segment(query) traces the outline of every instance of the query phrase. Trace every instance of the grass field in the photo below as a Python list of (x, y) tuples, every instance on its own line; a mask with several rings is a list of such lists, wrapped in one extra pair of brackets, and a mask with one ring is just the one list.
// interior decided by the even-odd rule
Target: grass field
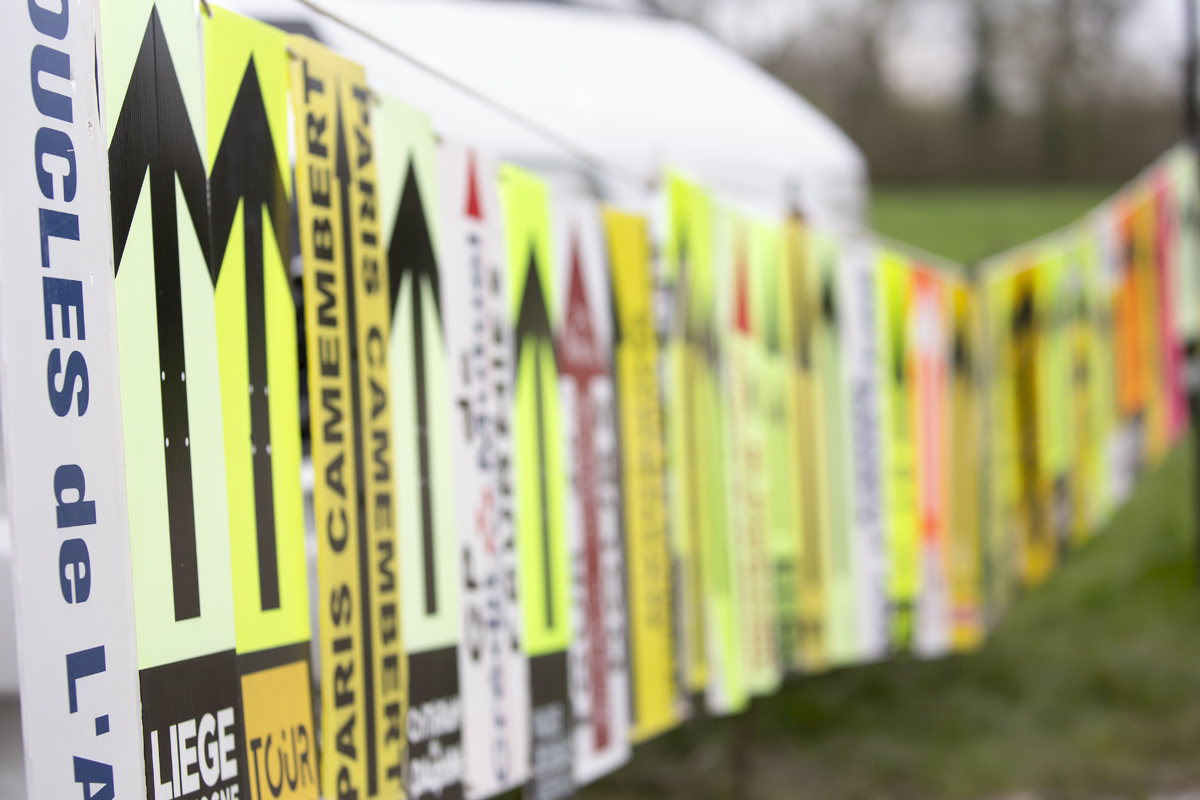
[[(1049, 582), (1018, 600), (979, 653), (929, 662), (904, 660), (794, 680), (776, 695), (759, 701), (751, 719), (699, 720), (638, 749), (630, 766), (583, 792), (584, 798), (793, 798), (821, 800), (951, 798), (1143, 798), (1200, 786), (1200, 607), (1193, 548), (1189, 449), (1181, 446), (1156, 473), (1148, 475), (1106, 531), (1079, 550)], [(749, 791), (733, 792), (735, 738), (747, 742)]]
[(930, 187), (890, 186), (874, 188), (871, 207), (871, 226), (879, 232), (955, 261), (971, 264), (1069, 224), (1116, 192), (1116, 186), (1056, 186), (977, 187), (973, 186)]

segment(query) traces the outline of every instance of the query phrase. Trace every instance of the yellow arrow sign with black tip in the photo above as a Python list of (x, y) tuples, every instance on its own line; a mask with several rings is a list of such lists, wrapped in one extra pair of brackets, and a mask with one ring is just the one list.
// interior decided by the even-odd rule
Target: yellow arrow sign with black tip
[(516, 457), (517, 513), (517, 547), (520, 554), (519, 595), (523, 611), (525, 648), (530, 657), (532, 740), (530, 790), (545, 800), (573, 793), (567, 651), (571, 640), (570, 597), (571, 577), (564, 518), (562, 426), (558, 396), (558, 371), (555, 357), (549, 298), (553, 297), (548, 189), (541, 179), (508, 164), (500, 170), (500, 187), (505, 219), (509, 274), (510, 308), (514, 324), (515, 371), (513, 429)]
[(690, 692), (704, 692), (709, 712), (728, 713), (738, 710), (746, 703), (735, 655), (736, 623), (727, 532), (722, 420), (719, 408), (720, 397), (713, 258), (717, 213), (708, 191), (678, 174), (671, 174), (667, 190), (668, 225), (664, 245), (664, 279), (672, 294), (672, 316), (664, 347), (664, 395), (671, 550), (679, 576), (675, 590), (678, 638), (677, 653), (685, 685)]
[(290, 223), (286, 120), (288, 68), (285, 33), (218, 8), (203, 16), (210, 203), (212, 218), (213, 266), (229, 510), (238, 665), (244, 709), (250, 797), (317, 798), (319, 790), (309, 662), (309, 606), (300, 467), (301, 457), (297, 316), (288, 272)]
[(913, 422), (914, 384), (909, 342), (913, 284), (911, 261), (898, 254), (882, 250), (878, 255), (877, 307), (879, 311), (878, 335), (881, 373), (882, 402), (880, 419), (882, 434), (884, 506), (887, 522), (888, 597), (891, 607), (891, 639), (894, 650), (908, 650), (912, 644), (914, 603), (920, 588), (917, 533), (915, 432)]

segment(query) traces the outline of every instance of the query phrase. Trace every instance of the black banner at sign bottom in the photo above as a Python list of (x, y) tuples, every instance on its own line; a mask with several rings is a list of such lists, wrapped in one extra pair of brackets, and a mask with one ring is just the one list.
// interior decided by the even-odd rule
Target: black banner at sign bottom
[(409, 655), (410, 670), (408, 734), (409, 740), (409, 797), (413, 800), (430, 797), (446, 800), (461, 800), (463, 793), (462, 781), (464, 762), (461, 736), (462, 712), (458, 673), (458, 647), (451, 647)]
[(239, 698), (235, 651), (229, 650), (140, 671), (143, 725), (146, 791), (147, 800), (180, 800), (232, 796), (231, 788), (236, 785), (240, 798), (249, 798), (242, 713)]
[(524, 795), (527, 800), (561, 800), (574, 794), (571, 710), (568, 687), (568, 653), (564, 651), (529, 658), (532, 708), (531, 721), (531, 779), (526, 785)]

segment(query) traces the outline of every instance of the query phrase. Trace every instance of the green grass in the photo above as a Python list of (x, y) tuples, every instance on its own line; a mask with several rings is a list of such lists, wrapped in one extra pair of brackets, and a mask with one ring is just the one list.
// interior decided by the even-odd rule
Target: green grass
[(1117, 187), (1104, 185), (1065, 185), (1059, 186), (887, 186), (874, 188), (871, 207), (871, 226), (883, 234), (909, 243), (951, 260), (971, 264), (1069, 224), (1113, 194)]
[[(930, 662), (908, 660), (850, 669), (794, 681), (776, 695), (759, 701), (751, 719), (699, 720), (637, 749), (632, 764), (582, 793), (596, 800), (619, 797), (860, 799), (995, 798), (1022, 791), (1049, 798), (1149, 797), (1153, 792), (1200, 787), (1200, 593), (1196, 585), (1189, 443), (1177, 449), (1157, 471), (1144, 477), (1135, 495), (1100, 535), (1075, 553), (1046, 584), (1020, 598), (978, 653)], [(752, 783), (749, 792), (732, 792), (734, 740), (744, 742)]]

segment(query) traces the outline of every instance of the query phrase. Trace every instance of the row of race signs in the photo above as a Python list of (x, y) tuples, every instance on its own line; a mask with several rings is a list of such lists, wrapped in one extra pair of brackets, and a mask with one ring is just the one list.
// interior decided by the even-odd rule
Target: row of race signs
[(1043, 580), (1067, 548), (1087, 538), (1185, 428), (1180, 341), (1196, 334), (1196, 159), (1173, 150), (1116, 200), (1069, 230), (984, 266), (976, 277), (926, 266), (865, 236), (824, 233), (795, 216), (773, 221), (741, 215), (679, 175), (668, 176), (650, 217), (617, 210), (453, 143), (436, 143), (425, 116), (368, 88), (362, 68), (308, 39), (186, 0), (65, 0), (52, 10), (32, 0), (0, 10), (9, 122), (0, 129), (0, 359), (28, 788), (31, 798), (485, 798), (520, 786), (535, 800), (559, 798), (628, 761), (631, 745), (675, 727), (697, 710), (734, 714), (793, 674), (910, 652), (928, 656), (975, 647), (1018, 587)]

